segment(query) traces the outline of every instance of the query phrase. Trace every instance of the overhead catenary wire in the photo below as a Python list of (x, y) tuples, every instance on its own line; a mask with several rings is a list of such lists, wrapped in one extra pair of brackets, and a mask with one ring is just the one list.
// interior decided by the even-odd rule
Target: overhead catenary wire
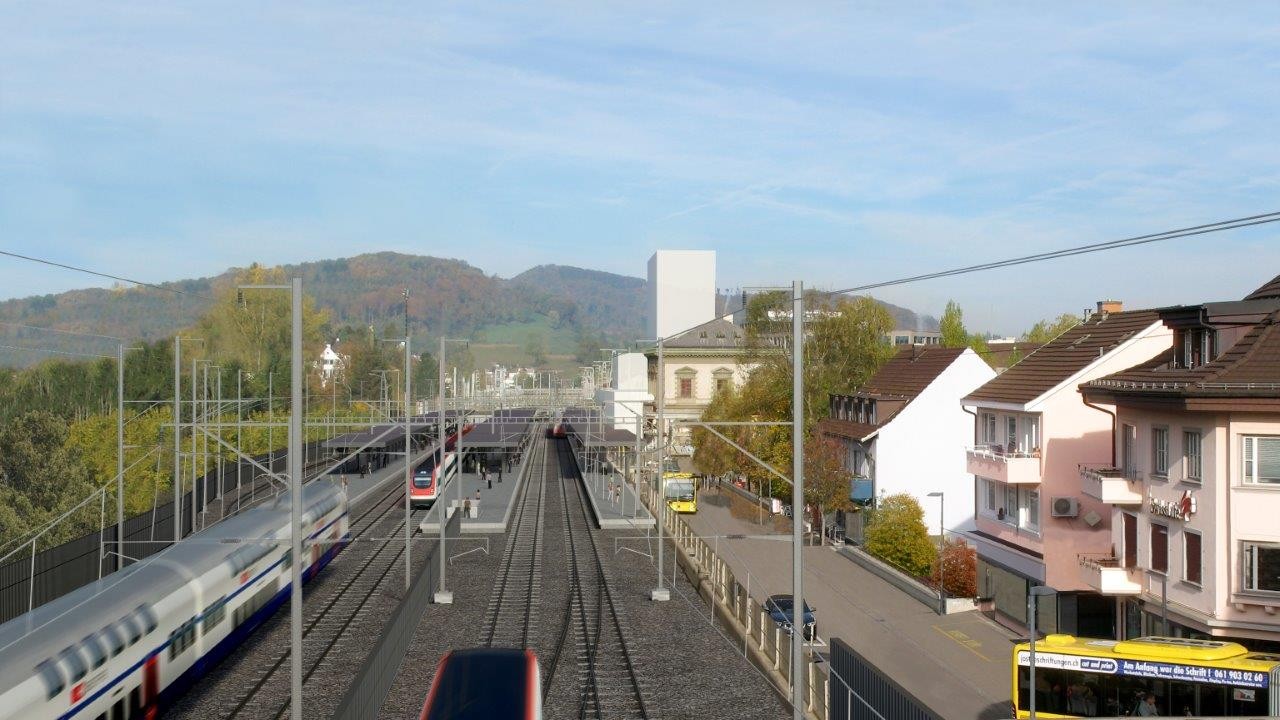
[(4, 250), (0, 250), (0, 255), (11, 257), (50, 266), (105, 278), (171, 293), (181, 296), (192, 297), (208, 300), (213, 300), (213, 298), (175, 288), (147, 282), (81, 267), (71, 265), (54, 261)]

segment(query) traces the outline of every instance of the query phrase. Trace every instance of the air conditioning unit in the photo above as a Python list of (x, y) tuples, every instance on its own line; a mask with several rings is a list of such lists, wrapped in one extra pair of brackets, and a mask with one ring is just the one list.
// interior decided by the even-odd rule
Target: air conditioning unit
[(1077, 517), (1079, 510), (1079, 504), (1077, 498), (1073, 497), (1057, 497), (1052, 498), (1051, 513), (1053, 517), (1059, 517), (1072, 518)]

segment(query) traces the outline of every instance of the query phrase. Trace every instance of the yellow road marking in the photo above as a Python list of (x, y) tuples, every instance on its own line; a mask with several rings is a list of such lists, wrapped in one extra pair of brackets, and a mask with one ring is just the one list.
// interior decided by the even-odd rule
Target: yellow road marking
[(991, 663), (991, 660), (976, 649), (982, 647), (982, 643), (969, 637), (968, 635), (958, 630), (947, 630), (935, 624), (931, 626), (945, 636), (951, 639), (975, 654), (979, 657)]

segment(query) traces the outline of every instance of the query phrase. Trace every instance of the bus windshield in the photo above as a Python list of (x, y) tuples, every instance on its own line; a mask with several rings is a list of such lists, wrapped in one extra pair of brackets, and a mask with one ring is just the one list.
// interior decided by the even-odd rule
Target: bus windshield
[(665, 495), (670, 500), (693, 500), (694, 496), (694, 485), (692, 479), (665, 479)]

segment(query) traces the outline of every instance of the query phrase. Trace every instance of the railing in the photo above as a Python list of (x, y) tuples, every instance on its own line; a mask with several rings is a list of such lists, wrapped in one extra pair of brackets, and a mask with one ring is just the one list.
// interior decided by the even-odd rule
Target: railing
[[(710, 603), (737, 628), (743, 638), (744, 654), (751, 650), (758, 661), (777, 673), (774, 680), (783, 694), (789, 698), (791, 682), (791, 643), (796, 641), (797, 635), (787, 633), (773, 621), (770, 615), (749, 593), (749, 587), (738, 582), (728, 564), (720, 556), (717, 548), (695, 533), (685, 521), (663, 504), (661, 513), (663, 522), (673, 542), (681, 551), (680, 556), (691, 563), (699, 581), (699, 590), (708, 594)], [(826, 664), (809, 648), (805, 648), (804, 699), (806, 714), (818, 720), (826, 720), (828, 716), (828, 694), (829, 678)], [(645, 498), (651, 510), (656, 506), (654, 494), (650, 491)]]
[(1141, 473), (1135, 468), (1118, 468), (1105, 464), (1078, 464), (1079, 470), (1082, 478), (1100, 481), (1104, 479), (1124, 479), (1131, 482), (1142, 480)]
[(1123, 558), (1116, 557), (1109, 554), (1078, 554), (1078, 561), (1081, 566), (1091, 569), (1112, 568), (1124, 568), (1123, 562)]
[(1040, 454), (1038, 449), (1029, 452), (1015, 451), (1010, 452), (1004, 450), (1002, 445), (994, 444), (984, 444), (966, 448), (966, 452), (973, 455), (993, 460), (1005, 461), (1011, 458), (1039, 458)]

